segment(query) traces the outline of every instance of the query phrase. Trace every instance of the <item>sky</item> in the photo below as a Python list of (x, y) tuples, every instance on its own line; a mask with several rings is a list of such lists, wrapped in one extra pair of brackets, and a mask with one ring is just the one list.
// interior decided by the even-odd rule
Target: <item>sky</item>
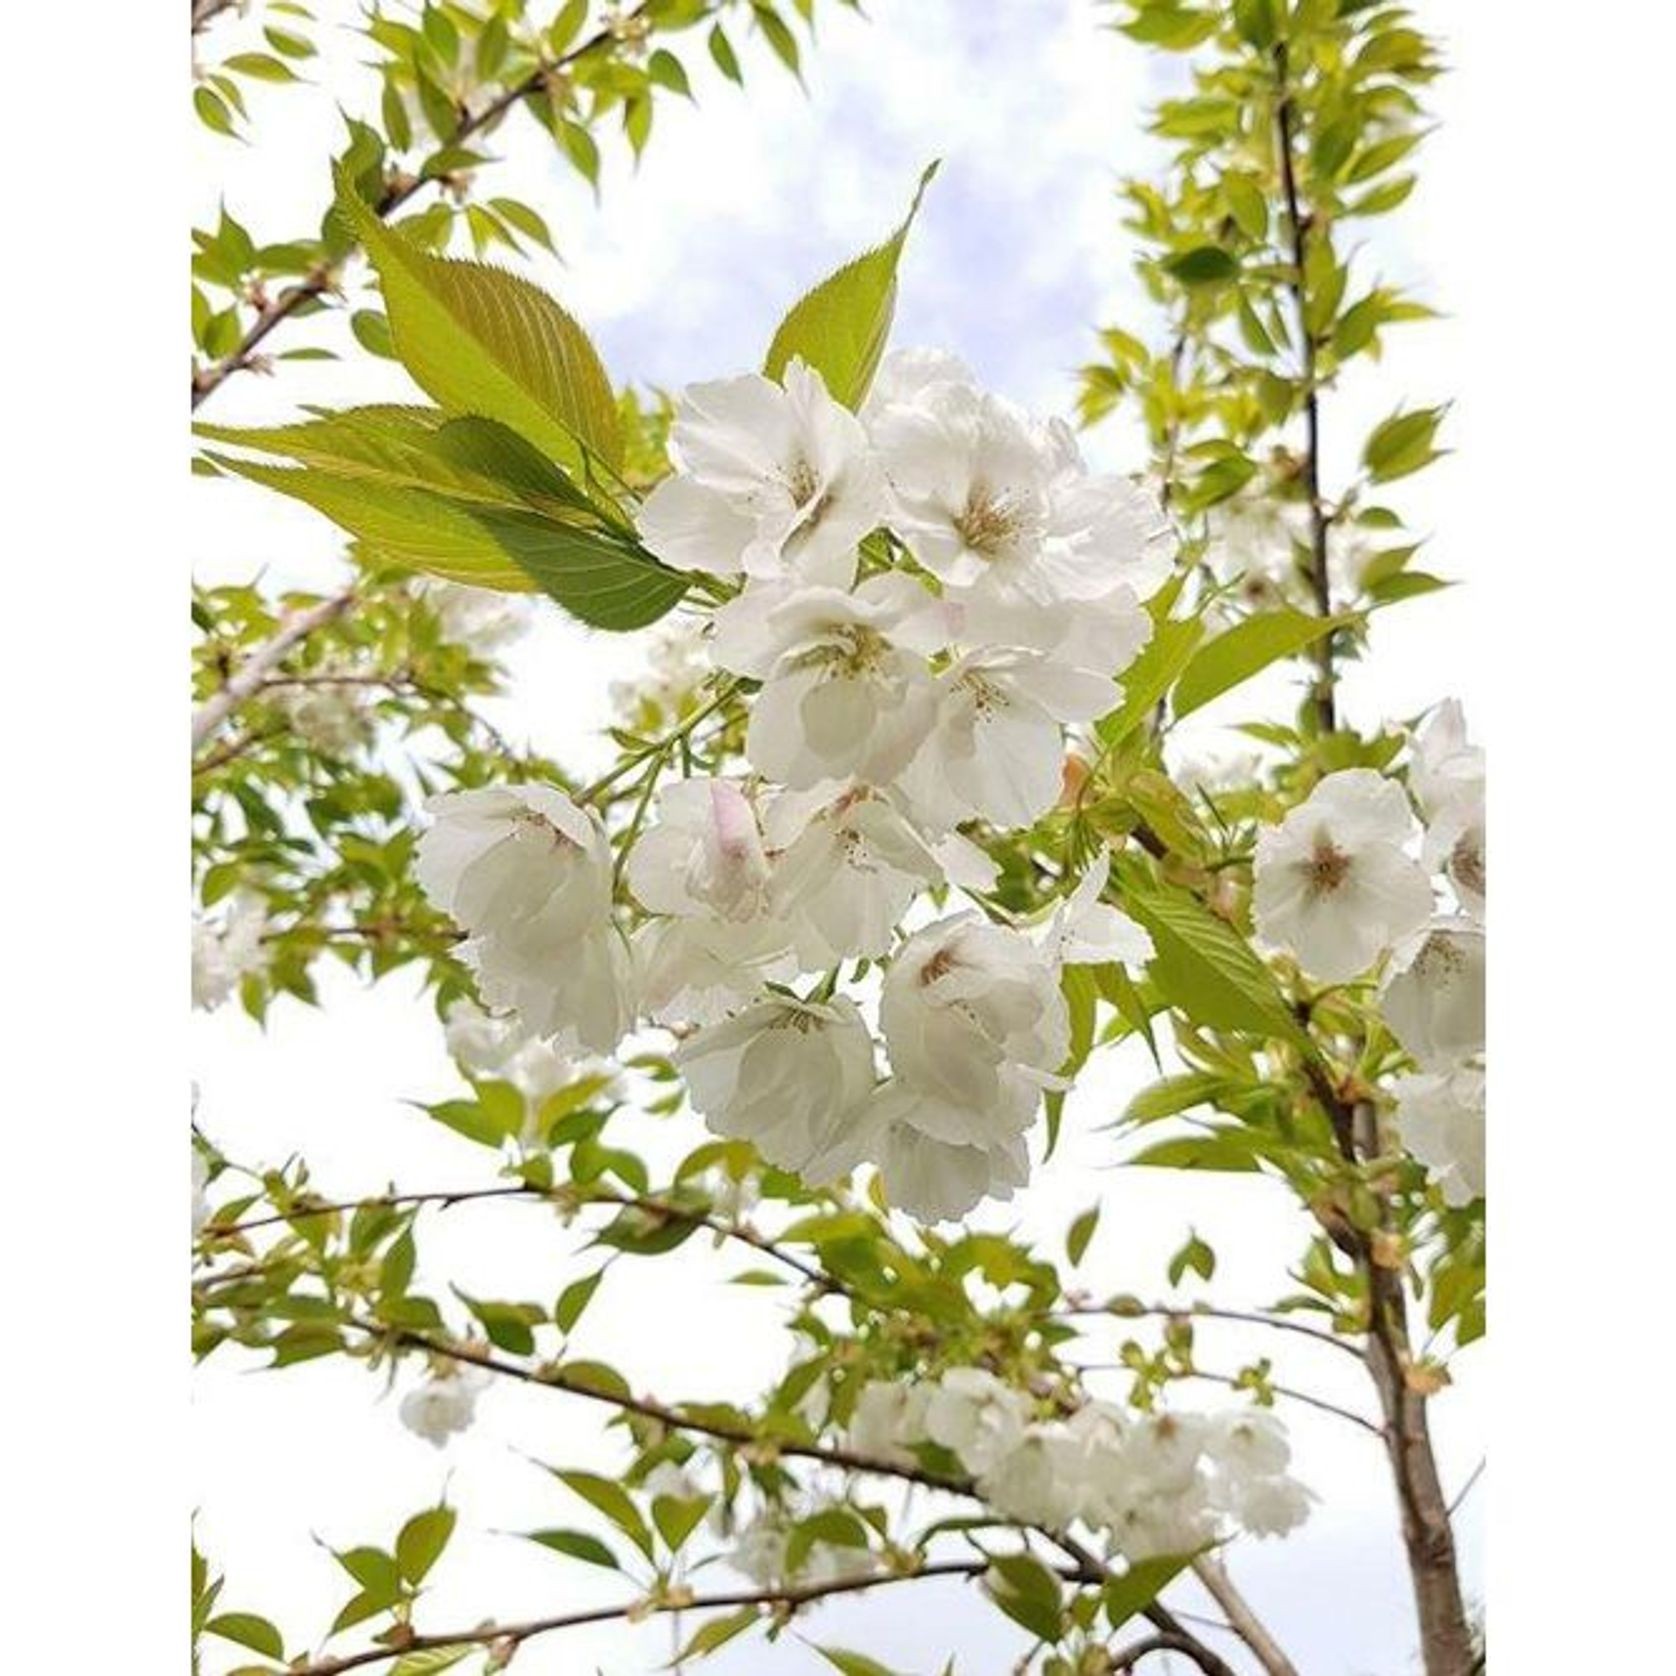
[[(802, 91), (753, 43), (744, 96), (694, 61), (697, 108), (666, 102), (639, 170), (612, 147), (600, 203), (528, 126), (502, 129), (495, 184), (545, 213), (564, 255), (538, 275), (590, 328), (616, 378), (672, 385), (754, 367), (781, 312), (807, 285), (894, 226), (925, 161), (944, 159), (905, 257), (895, 341), (953, 348), (1005, 394), (1047, 412), (1068, 410), (1095, 325), (1137, 316), (1114, 183), (1155, 158), (1141, 115), (1166, 84), (1152, 56), (1105, 29), (1089, 0), (873, 0), (868, 21), (826, 5)], [(601, 1458), (597, 1414), (546, 1393), (493, 1390), (473, 1431), (441, 1455), (406, 1433), (374, 1376), (333, 1362), (268, 1376), (216, 1357), (197, 1379), (194, 1487), (202, 1539), (228, 1571), (228, 1597), (303, 1630), (326, 1622), (344, 1594), (324, 1544), (384, 1540), (447, 1483), (474, 1535), (438, 1570), (432, 1623), (621, 1599), (621, 1584), (493, 1532), (587, 1522), (529, 1458), (576, 1466)], [(282, 1002), (264, 1031), (230, 1010), (193, 1020), (201, 1123), (235, 1156), (277, 1160), (299, 1151), (333, 1192), (468, 1185), (484, 1175), (478, 1154), (406, 1104), (452, 1093), (456, 1083), (425, 1001), (399, 976), (370, 990), (335, 980), (319, 1013)], [(1019, 1226), (1056, 1248), (1067, 1220), (1099, 1196), (1105, 1207), (1086, 1270), (1105, 1289), (1162, 1292), (1164, 1264), (1191, 1226), (1218, 1248), (1220, 1300), (1252, 1303), (1277, 1294), (1304, 1234), (1283, 1193), (1262, 1182), (1114, 1169), (1119, 1148), (1100, 1127), (1149, 1076), (1145, 1057), (1120, 1050), (1102, 1059), (1069, 1101), (1064, 1142), (1021, 1204), (986, 1211), (989, 1226)], [(1290, 1408), (1299, 1473), (1323, 1499), (1305, 1533), (1285, 1544), (1243, 1543), (1228, 1560), (1236, 1577), (1311, 1676), (1399, 1676), (1410, 1669), (1409, 1611), (1391, 1494), (1375, 1442), (1338, 1421)], [(577, 1348), (628, 1369), (637, 1388), (677, 1397), (750, 1396), (780, 1367), (784, 1347), (763, 1294), (716, 1284), (739, 1266), (695, 1253), (689, 1261), (615, 1270), (590, 1311)], [(258, 92), (256, 147), (200, 139), (194, 192), (202, 219), (221, 196), (259, 239), (280, 239), (318, 218), (341, 101), (360, 98), (348, 34), (331, 37), (329, 86)], [(634, 672), (640, 648), (569, 624), (553, 611), (516, 651), (496, 722), (585, 771), (602, 761), (608, 682)], [(933, 1583), (826, 1607), (798, 1630), (922, 1673), (959, 1651), (965, 1671), (1001, 1670), (1013, 1647), (996, 1613), (962, 1610), (961, 1585)], [(237, 483), (198, 485), (192, 538), (196, 574), (327, 588), (338, 572), (336, 531), (305, 509)], [(1357, 717), (1411, 715), (1452, 691), (1475, 708), (1477, 606), (1469, 587), (1405, 605), (1380, 628), (1378, 659), (1348, 673), (1345, 702)], [(580, 1271), (576, 1236), (530, 1206), (493, 1206), (434, 1219), (433, 1272), (490, 1295), (549, 1294)], [(1462, 280), (1446, 230), (1460, 214), (1456, 83), (1445, 80), (1421, 190), (1360, 254), (1364, 273), (1411, 284), (1445, 311)], [(1327, 405), (1327, 476), (1346, 466), (1367, 426), (1397, 406), (1456, 393), (1466, 324), (1453, 316), (1394, 338), (1384, 365), (1358, 373)], [(400, 370), (356, 356), (233, 380), (214, 402), (222, 423), (255, 422), (409, 391)], [(583, 1633), (525, 1647), (520, 1671), (639, 1671), (667, 1654), (667, 1628)], [(1403, 504), (1430, 539), (1427, 567), (1470, 582), (1488, 558), (1451, 540), (1466, 485), (1457, 460), (1444, 461)], [(1446, 1486), (1463, 1485), (1481, 1455), (1485, 1428), (1470, 1353), (1435, 1417)], [(1276, 1376), (1364, 1407), (1355, 1371), (1308, 1347), (1278, 1349)], [(791, 1639), (718, 1657), (717, 1676), (829, 1668)], [(1272, 1346), (1240, 1329), (1204, 1330), (1204, 1364), (1231, 1368)], [(1133, 437), (1110, 425), (1086, 444), (1099, 465), (1135, 464)], [(647, 1134), (652, 1157), (676, 1157), (696, 1141), (696, 1119)], [(1468, 1582), (1477, 1577), (1478, 1490), (1465, 1508)], [(1263, 694), (1205, 716), (1205, 728), (1260, 708)], [(307, 322), (287, 341), (333, 341), (329, 323)]]

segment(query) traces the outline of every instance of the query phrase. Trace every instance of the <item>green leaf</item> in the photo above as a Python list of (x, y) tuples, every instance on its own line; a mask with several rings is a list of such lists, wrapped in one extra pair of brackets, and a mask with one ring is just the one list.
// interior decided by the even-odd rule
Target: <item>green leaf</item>
[(1103, 1592), (1104, 1605), (1111, 1628), (1115, 1631), (1153, 1604), (1159, 1595), (1191, 1562), (1195, 1555), (1162, 1556), (1131, 1563), (1123, 1575), (1106, 1582)]
[(1247, 1130), (1222, 1127), (1205, 1133), (1173, 1137), (1147, 1147), (1127, 1161), (1132, 1166), (1229, 1173), (1253, 1173), (1259, 1170), (1259, 1158), (1266, 1150), (1265, 1138)]
[(758, 1620), (758, 1607), (747, 1605), (723, 1617), (709, 1620), (692, 1635), (673, 1662), (677, 1667), (688, 1660), (715, 1651), (754, 1625)]
[(395, 1552), (396, 1562), (403, 1578), (410, 1584), (419, 1584), (428, 1573), (445, 1548), (454, 1530), (457, 1518), (456, 1510), (444, 1504), (417, 1513), (404, 1524), (397, 1538)]
[(893, 1670), (864, 1654), (839, 1648), (815, 1647), (815, 1651), (844, 1676), (898, 1676)]
[(1162, 265), (1166, 272), (1189, 288), (1220, 286), (1234, 279), (1239, 271), (1238, 259), (1230, 252), (1218, 245), (1202, 245), (1164, 258)]
[(499, 420), (567, 467), (583, 482), (590, 482), (589, 453), (615, 468), (621, 465), (623, 443), (614, 392), (601, 360), (583, 329), (556, 302), (528, 281), (498, 268), (434, 256), (383, 225), (340, 170), (338, 177), (338, 210), (362, 242), (380, 280), (397, 354), (420, 386), (445, 409)]
[(1179, 719), (1252, 677), (1276, 661), (1297, 654), (1329, 632), (1353, 619), (1349, 616), (1323, 617), (1286, 608), (1250, 616), (1217, 636), (1197, 650), (1177, 681), (1172, 697), (1173, 712)]
[(1213, 1277), (1216, 1264), (1214, 1250), (1194, 1232), (1170, 1260), (1166, 1271), (1171, 1287), (1178, 1286), (1188, 1270), (1207, 1281)]
[(587, 1532), (564, 1529), (551, 1529), (523, 1533), (526, 1539), (583, 1562), (615, 1570), (621, 1570), (620, 1563), (611, 1549), (601, 1539)]
[(1068, 1229), (1066, 1239), (1066, 1249), (1072, 1265), (1080, 1264), (1098, 1224), (1100, 1213), (1100, 1204), (1095, 1204), (1075, 1218)]
[(237, 134), (232, 116), (225, 102), (209, 88), (201, 86), (194, 90), (193, 101), (196, 113), (205, 126), (222, 135), (232, 137)]
[(232, 1612), (211, 1619), (204, 1627), (206, 1633), (228, 1640), (276, 1660), (285, 1659), (283, 1639), (277, 1628), (265, 1618), (250, 1613)]
[(1030, 1555), (1022, 1554), (993, 1556), (987, 1582), (991, 1597), (1003, 1612), (1043, 1642), (1055, 1644), (1064, 1632), (1064, 1618), (1059, 1580), (1042, 1563)]
[(688, 579), (660, 564), (628, 537), (608, 530), (590, 530), (530, 511), (370, 480), (366, 475), (316, 469), (289, 469), (212, 454), (213, 463), (309, 504), (380, 554), (449, 579), (503, 591), (526, 590), (532, 581), (579, 619), (595, 627), (623, 631), (646, 626), (664, 616), (686, 592)]
[(1363, 463), (1373, 482), (1385, 482), (1408, 475), (1422, 468), (1437, 456), (1433, 443), (1445, 410), (1439, 407), (1394, 415), (1376, 427), (1364, 446)]
[(390, 1668), (389, 1676), (435, 1676), (439, 1672), (449, 1669), (482, 1649), (470, 1644), (423, 1649), (405, 1654)]
[(794, 1523), (788, 1537), (784, 1563), (787, 1574), (794, 1575), (800, 1571), (816, 1543), (863, 1550), (869, 1546), (867, 1529), (855, 1513), (844, 1507), (832, 1506), (820, 1510)]
[(671, 1551), (678, 1551), (701, 1521), (714, 1499), (710, 1496), (680, 1497), (661, 1495), (653, 1498), (652, 1509), (653, 1523)]
[(635, 1544), (649, 1561), (653, 1556), (653, 1538), (635, 1503), (619, 1484), (596, 1475), (580, 1471), (558, 1470), (555, 1475), (569, 1488), (607, 1518)]
[(779, 381), (792, 358), (800, 358), (821, 376), (834, 399), (853, 409), (862, 405), (887, 342), (894, 312), (898, 261), (925, 191), (939, 166), (934, 162), (924, 170), (904, 221), (882, 245), (848, 263), (814, 288), (792, 307), (774, 334), (765, 362), (765, 374)]
[(1115, 747), (1144, 722), (1185, 667), (1204, 634), (1203, 620), (1195, 616), (1158, 622), (1148, 643), (1122, 676), (1123, 700), (1119, 708), (1097, 722), (1097, 734), (1106, 747)]
[(1156, 952), (1150, 971), (1165, 996), (1197, 1024), (1303, 1043), (1302, 1033), (1270, 971), (1240, 934), (1183, 889), (1146, 880), (1138, 871), (1131, 871), (1122, 896), (1130, 912), (1152, 935)]
[(737, 85), (743, 86), (743, 77), (737, 56), (722, 26), (719, 22), (712, 29), (708, 38), (708, 49), (711, 57), (723, 75)]
[(604, 1269), (566, 1285), (560, 1294), (552, 1318), (562, 1333), (568, 1333), (573, 1329), (603, 1279)]

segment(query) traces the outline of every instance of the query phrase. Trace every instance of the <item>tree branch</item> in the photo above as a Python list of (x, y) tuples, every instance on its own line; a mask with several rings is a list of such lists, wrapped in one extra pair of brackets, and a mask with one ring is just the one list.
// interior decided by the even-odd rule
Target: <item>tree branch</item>
[(240, 0), (192, 0), (191, 13), (191, 32), (195, 35), (199, 33), (216, 17), (240, 3)]
[(1242, 1323), (1293, 1333), (1334, 1349), (1359, 1361), (1363, 1359), (1360, 1350), (1345, 1339), (1282, 1316), (1213, 1306), (1197, 1302), (1174, 1305), (1162, 1303), (1134, 1305), (1125, 1302), (1121, 1305), (1103, 1304), (1074, 1305), (1056, 1313), (1063, 1316), (1101, 1315), (1119, 1319), (1139, 1319), (1153, 1317), (1176, 1319), (1202, 1318)]
[(510, 1653), (527, 1640), (559, 1630), (622, 1619), (636, 1621), (659, 1614), (757, 1606), (791, 1612), (831, 1596), (855, 1593), (883, 1586), (934, 1577), (979, 1577), (988, 1569), (988, 1560), (932, 1562), (913, 1572), (866, 1576), (774, 1590), (742, 1591), (686, 1599), (682, 1593), (555, 1616), (502, 1624), (491, 1623), (458, 1632), (405, 1635), (398, 1643), (292, 1668), (293, 1676), (332, 1676), (411, 1653), (463, 1646), (497, 1646)]
[(1298, 1676), (1297, 1669), (1236, 1587), (1225, 1568), (1214, 1555), (1202, 1554), (1191, 1563), (1194, 1573), (1225, 1614), (1233, 1631), (1252, 1653), (1268, 1676)]
[(799, 1258), (750, 1225), (681, 1206), (651, 1195), (616, 1194), (599, 1188), (580, 1193), (519, 1183), (486, 1188), (379, 1195), (359, 1200), (315, 1204), (244, 1220), (230, 1225), (206, 1224), (203, 1235), (229, 1235), (312, 1217), (353, 1212), (365, 1206), (388, 1208), (411, 1205), (436, 1204), (449, 1208), (457, 1204), (500, 1198), (522, 1198), (585, 1208), (593, 1203), (636, 1210), (654, 1218), (687, 1222), (743, 1244), (783, 1264), (823, 1291), (847, 1293), (845, 1285), (818, 1267)]
[[(1306, 271), (1308, 221), (1301, 206), (1294, 161), (1294, 126), (1287, 46), (1283, 38), (1275, 43), (1273, 54), (1276, 83), (1277, 150), (1289, 232), (1292, 275), (1290, 283), (1300, 332), (1306, 432), (1303, 468), (1310, 527), (1311, 561), (1309, 579), (1316, 611), (1323, 617), (1331, 615), (1328, 528), (1320, 488), (1320, 424), (1315, 337), (1308, 318)], [(1318, 725), (1323, 733), (1335, 732), (1337, 722), (1332, 633), (1315, 640), (1311, 651), (1317, 666), (1314, 703)]]
[[(260, 347), (274, 329), (305, 305), (333, 289), (338, 263), (320, 263), (295, 285), (289, 286), (262, 307), (236, 347), (221, 359), (193, 369), (191, 403), (194, 411), (234, 373), (251, 365)], [(551, 74), (619, 39), (617, 32), (608, 25), (550, 64), (543, 64), (488, 102), (480, 111), (464, 114), (447, 144), (454, 147), (492, 126), (514, 106), (544, 89)], [(371, 207), (377, 216), (385, 220), (427, 185), (426, 177), (404, 175), (392, 179)], [(617, 25), (633, 21), (649, 8), (643, 3)]]
[(272, 671), (298, 643), (343, 613), (356, 595), (352, 585), (310, 607), (285, 614), (273, 634), (254, 651), (220, 689), (200, 706), (192, 718), (192, 747), (196, 752), (240, 705), (255, 694)]

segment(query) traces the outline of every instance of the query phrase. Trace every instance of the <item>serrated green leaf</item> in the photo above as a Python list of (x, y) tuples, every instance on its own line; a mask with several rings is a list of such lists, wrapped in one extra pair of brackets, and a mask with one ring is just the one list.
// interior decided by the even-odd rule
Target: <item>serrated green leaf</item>
[(924, 194), (939, 165), (934, 162), (923, 172), (906, 216), (895, 232), (880, 246), (843, 266), (794, 304), (774, 334), (765, 362), (766, 376), (779, 380), (792, 359), (800, 358), (821, 376), (834, 399), (853, 409), (862, 405), (888, 340), (895, 304), (897, 271), (901, 253)]
[(502, 422), (570, 470), (580, 481), (591, 482), (590, 453), (616, 469), (622, 462), (622, 433), (613, 389), (595, 348), (578, 323), (551, 298), (528, 281), (496, 267), (435, 257), (385, 226), (339, 170), (338, 208), (365, 248), (379, 276), (397, 355), (426, 393), (450, 412), (483, 416)]
[(754, 1625), (758, 1620), (758, 1607), (749, 1604), (723, 1617), (709, 1620), (696, 1631), (682, 1648), (673, 1663), (677, 1667), (686, 1661), (715, 1651)]
[(1150, 970), (1165, 997), (1198, 1024), (1304, 1043), (1303, 1035), (1273, 976), (1242, 936), (1186, 891), (1130, 873), (1122, 896), (1130, 912), (1153, 937), (1156, 953)]

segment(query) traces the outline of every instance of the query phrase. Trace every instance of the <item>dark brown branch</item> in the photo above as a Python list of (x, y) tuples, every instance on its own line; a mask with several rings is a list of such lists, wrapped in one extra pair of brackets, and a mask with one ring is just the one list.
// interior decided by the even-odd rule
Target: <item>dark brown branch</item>
[(778, 1261), (824, 1291), (844, 1292), (843, 1284), (814, 1265), (806, 1263), (751, 1226), (678, 1205), (651, 1195), (618, 1194), (595, 1188), (580, 1194), (519, 1183), (487, 1188), (380, 1195), (358, 1200), (311, 1204), (286, 1212), (267, 1214), (224, 1226), (212, 1222), (203, 1230), (205, 1236), (234, 1234), (308, 1218), (354, 1212), (364, 1206), (386, 1208), (437, 1203), (445, 1208), (474, 1201), (513, 1198), (586, 1206), (600, 1204), (635, 1210), (655, 1219), (687, 1222), (743, 1244)]
[(1131, 1672), (1141, 1660), (1151, 1654), (1161, 1652), (1176, 1652), (1191, 1658), (1202, 1672), (1213, 1672), (1229, 1668), (1219, 1660), (1207, 1664), (1202, 1657), (1206, 1649), (1194, 1639), (1166, 1631), (1161, 1631), (1122, 1648), (1113, 1650), (1113, 1673)]
[[(1277, 149), (1289, 236), (1292, 274), (1290, 284), (1298, 321), (1306, 433), (1303, 469), (1310, 528), (1311, 557), (1309, 579), (1315, 609), (1323, 617), (1332, 615), (1327, 522), (1320, 487), (1320, 420), (1317, 381), (1317, 345), (1309, 318), (1306, 272), (1308, 221), (1301, 205), (1294, 160), (1295, 128), (1286, 41), (1279, 40), (1273, 50), (1276, 85)], [(1318, 669), (1313, 699), (1321, 733), (1333, 733), (1337, 725), (1332, 633), (1325, 634), (1314, 642), (1312, 653)]]
[(295, 1676), (333, 1676), (410, 1653), (463, 1646), (498, 1646), (510, 1652), (526, 1641), (557, 1630), (625, 1619), (637, 1621), (648, 1615), (758, 1606), (789, 1612), (831, 1596), (851, 1594), (883, 1586), (935, 1577), (979, 1577), (989, 1568), (986, 1560), (931, 1562), (912, 1572), (866, 1576), (774, 1590), (742, 1591), (686, 1599), (680, 1594), (505, 1624), (487, 1624), (459, 1632), (405, 1635), (398, 1643), (292, 1668)]
[[(321, 263), (312, 268), (298, 283), (284, 289), (260, 308), (238, 345), (224, 357), (193, 369), (191, 403), (194, 411), (235, 372), (250, 367), (268, 336), (302, 307), (326, 294), (335, 284), (337, 263)], [(517, 104), (545, 89), (552, 74), (620, 38), (614, 29), (606, 26), (551, 64), (543, 64), (496, 96), (479, 111), (465, 113), (447, 143), (453, 147), (488, 129)], [(379, 219), (386, 219), (411, 199), (428, 183), (424, 177), (404, 175), (392, 179), (371, 207)], [(622, 22), (637, 20), (648, 7), (641, 4)]]

